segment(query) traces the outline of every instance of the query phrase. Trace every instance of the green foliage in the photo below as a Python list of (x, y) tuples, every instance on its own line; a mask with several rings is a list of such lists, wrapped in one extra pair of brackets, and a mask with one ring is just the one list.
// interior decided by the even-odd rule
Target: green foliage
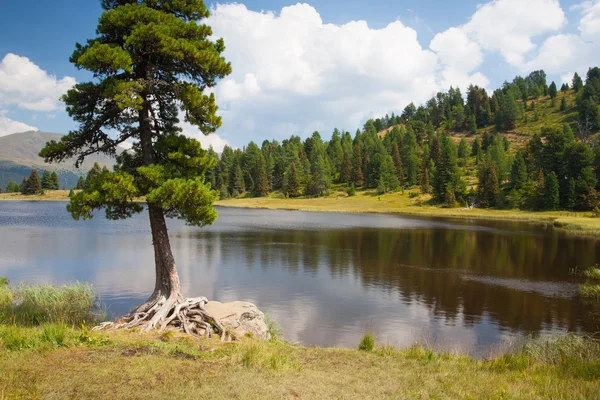
[(38, 173), (35, 169), (31, 171), (29, 178), (25, 179), (21, 190), (22, 194), (29, 195), (36, 195), (42, 193), (42, 187), (40, 178)]
[(544, 196), (544, 209), (549, 210), (554, 210), (558, 209), (560, 203), (559, 192), (559, 186), (558, 179), (555, 173), (551, 172), (547, 177), (545, 181)]
[(358, 349), (362, 351), (371, 352), (375, 347), (376, 341), (374, 335), (370, 333), (366, 333), (361, 340), (359, 344)]
[(348, 196), (350, 196), (351, 197), (356, 195), (356, 189), (354, 183), (351, 183), (348, 188), (347, 192)]
[(35, 347), (35, 338), (32, 336), (30, 331), (20, 328), (14, 325), (0, 325), (0, 342), (3, 348), (10, 351), (17, 351)]
[(23, 325), (39, 325), (45, 323), (61, 323), (73, 325), (84, 323), (95, 323), (101, 315), (97, 296), (91, 285), (79, 284), (57, 287), (47, 285), (21, 285), (15, 288), (6, 287), (0, 288), (0, 321), (15, 323)]
[(495, 164), (485, 162), (482, 166), (480, 172), (478, 188), (478, 194), (480, 205), (483, 207), (495, 207), (497, 204), (500, 191), (499, 186), (499, 182), (496, 165)]
[(5, 191), (7, 193), (16, 193), (20, 192), (20, 189), (19, 184), (11, 180), (11, 181), (8, 182)]
[(59, 347), (65, 345), (65, 340), (67, 336), (67, 326), (63, 324), (50, 324), (42, 326), (40, 337), (40, 340), (44, 343)]

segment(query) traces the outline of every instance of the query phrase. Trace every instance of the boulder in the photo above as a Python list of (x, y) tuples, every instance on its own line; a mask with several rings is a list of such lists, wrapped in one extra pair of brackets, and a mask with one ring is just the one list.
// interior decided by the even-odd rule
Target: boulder
[(206, 310), (214, 317), (218, 319), (225, 329), (230, 330), (238, 339), (251, 334), (251, 336), (260, 340), (266, 340), (270, 339), (270, 334), (265, 319), (265, 315), (252, 303), (240, 301), (225, 303), (214, 301), (209, 301), (205, 306)]

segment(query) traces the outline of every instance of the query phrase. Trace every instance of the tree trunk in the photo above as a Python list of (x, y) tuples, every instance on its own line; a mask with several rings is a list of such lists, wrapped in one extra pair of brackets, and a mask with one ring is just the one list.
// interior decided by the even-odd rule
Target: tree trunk
[[(156, 278), (154, 292), (146, 304), (141, 306), (141, 308), (150, 307), (162, 298), (169, 299), (182, 299), (179, 279), (175, 262), (172, 252), (168, 235), (168, 231), (163, 211), (161, 208), (148, 204), (148, 208), (155, 258), (155, 272)], [(140, 112), (139, 116), (140, 126), (140, 139), (142, 150), (144, 165), (149, 165), (153, 164), (155, 160), (152, 139), (152, 132), (150, 114), (150, 109), (151, 105), (145, 100), (143, 108)]]

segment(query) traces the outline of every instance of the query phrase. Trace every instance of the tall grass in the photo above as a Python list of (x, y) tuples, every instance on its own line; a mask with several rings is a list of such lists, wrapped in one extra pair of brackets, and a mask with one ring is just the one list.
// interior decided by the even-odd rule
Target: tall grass
[(97, 322), (102, 316), (98, 297), (92, 286), (87, 284), (76, 283), (72, 285), (57, 287), (49, 285), (20, 285), (16, 287), (0, 286), (0, 323), (9, 323), (30, 326), (52, 323), (60, 323), (70, 325), (77, 325)]

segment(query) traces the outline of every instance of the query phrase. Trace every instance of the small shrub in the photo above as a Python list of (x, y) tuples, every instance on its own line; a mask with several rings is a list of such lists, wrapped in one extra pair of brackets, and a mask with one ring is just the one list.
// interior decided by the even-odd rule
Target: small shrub
[(163, 342), (169, 342), (173, 339), (174, 335), (174, 332), (169, 330), (166, 330), (160, 333), (159, 339)]
[(359, 350), (364, 351), (370, 352), (374, 349), (376, 341), (374, 335), (370, 333), (366, 333), (363, 337), (358, 347)]
[(588, 299), (593, 299), (600, 300), (600, 285), (598, 284), (586, 283), (582, 285), (581, 285), (579, 289), (579, 292), (582, 297)]
[(10, 326), (0, 326), (0, 341), (5, 349), (12, 351), (21, 350), (35, 347), (35, 341), (28, 330), (12, 325)]
[(396, 350), (393, 346), (389, 345), (378, 346), (374, 351), (375, 353), (376, 354), (380, 356), (393, 356), (397, 354)]
[(273, 341), (277, 341), (279, 338), (280, 333), (280, 329), (276, 322), (267, 315), (265, 315), (265, 322), (267, 326), (268, 332), (270, 334), (272, 342)]
[(600, 280), (600, 268), (597, 266), (589, 268), (583, 272), (583, 275), (589, 279), (598, 280)]
[(412, 191), (408, 194), (410, 199), (415, 198), (419, 196), (419, 193), (417, 192), (412, 192)]
[(67, 327), (62, 324), (52, 324), (50, 325), (44, 325), (41, 332), (40, 337), (41, 342), (49, 344), (55, 346), (62, 346), (65, 344), (65, 340), (67, 336)]
[(356, 189), (354, 183), (352, 183), (349, 187), (347, 191), (348, 196), (350, 196), (351, 197), (356, 195)]
[(0, 277), (0, 287), (4, 287), (8, 286), (9, 282), (9, 279), (5, 277)]

